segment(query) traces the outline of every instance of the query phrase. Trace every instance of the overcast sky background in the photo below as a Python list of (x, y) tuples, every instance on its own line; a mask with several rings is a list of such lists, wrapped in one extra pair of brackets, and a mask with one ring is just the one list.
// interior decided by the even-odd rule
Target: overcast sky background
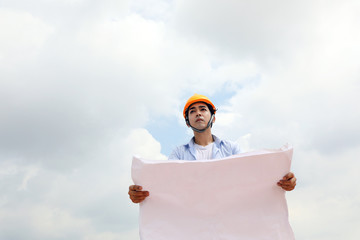
[(356, 0), (310, 0), (298, 1), (272, 0), (183, 1), (169, 0), (1, 0), (0, 8), (0, 239), (73, 240), (138, 240), (138, 206), (130, 202), (126, 193), (131, 182), (130, 171), (132, 154), (138, 154), (148, 158), (166, 159), (173, 147), (188, 142), (192, 134), (185, 125), (181, 113), (185, 101), (194, 93), (204, 94), (211, 98), (219, 110), (212, 132), (221, 138), (238, 141), (244, 151), (265, 148), (278, 148), (287, 142), (294, 146), (293, 170), (299, 180), (296, 190), (287, 194), (291, 225), (298, 240), (357, 240), (360, 236), (360, 192), (358, 187), (360, 162), (360, 93), (360, 2)]

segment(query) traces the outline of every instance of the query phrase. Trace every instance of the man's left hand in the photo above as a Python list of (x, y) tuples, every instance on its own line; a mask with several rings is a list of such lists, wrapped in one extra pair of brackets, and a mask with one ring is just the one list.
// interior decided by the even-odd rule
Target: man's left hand
[(293, 190), (295, 188), (296, 184), (296, 179), (293, 173), (291, 172), (290, 172), (284, 176), (283, 179), (278, 182), (277, 181), (277, 185), (284, 189), (284, 190), (289, 191)]

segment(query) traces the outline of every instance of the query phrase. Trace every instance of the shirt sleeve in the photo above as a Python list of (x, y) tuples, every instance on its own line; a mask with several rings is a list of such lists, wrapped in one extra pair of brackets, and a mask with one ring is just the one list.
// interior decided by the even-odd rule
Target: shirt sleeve
[(178, 148), (175, 148), (170, 155), (169, 154), (168, 160), (180, 160), (178, 152)]
[(241, 152), (240, 146), (237, 142), (233, 142), (232, 153), (234, 155), (240, 154)]

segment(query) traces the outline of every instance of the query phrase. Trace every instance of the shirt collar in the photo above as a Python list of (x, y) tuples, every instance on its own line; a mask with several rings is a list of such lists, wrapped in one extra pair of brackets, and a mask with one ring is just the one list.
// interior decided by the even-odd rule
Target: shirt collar
[[(214, 135), (212, 135), (214, 140), (213, 154), (213, 158), (219, 158), (218, 155), (219, 150), (221, 145), (223, 141)], [(191, 137), (193, 138), (189, 141), (189, 143), (184, 146), (187, 148), (189, 148), (189, 151), (195, 160), (196, 160), (196, 154), (195, 145), (194, 147), (195, 142), (194, 141), (195, 137)]]
[[(194, 150), (194, 146), (195, 142), (194, 141), (195, 137), (192, 137), (188, 144), (185, 145), (190, 148), (190, 151), (194, 154), (196, 153), (191, 151)], [(219, 138), (214, 135), (212, 135), (213, 139), (214, 139), (214, 143), (217, 147), (218, 149), (223, 141)]]

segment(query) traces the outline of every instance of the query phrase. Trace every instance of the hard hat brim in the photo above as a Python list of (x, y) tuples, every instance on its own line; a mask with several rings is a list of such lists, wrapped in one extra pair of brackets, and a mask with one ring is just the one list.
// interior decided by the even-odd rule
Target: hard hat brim
[(184, 107), (183, 111), (183, 115), (186, 120), (186, 112), (189, 107), (193, 104), (195, 103), (202, 102), (206, 103), (212, 106), (214, 114), (216, 111), (216, 109), (214, 105), (210, 100), (210, 99), (203, 95), (198, 94), (194, 94), (193, 96), (189, 98)]

